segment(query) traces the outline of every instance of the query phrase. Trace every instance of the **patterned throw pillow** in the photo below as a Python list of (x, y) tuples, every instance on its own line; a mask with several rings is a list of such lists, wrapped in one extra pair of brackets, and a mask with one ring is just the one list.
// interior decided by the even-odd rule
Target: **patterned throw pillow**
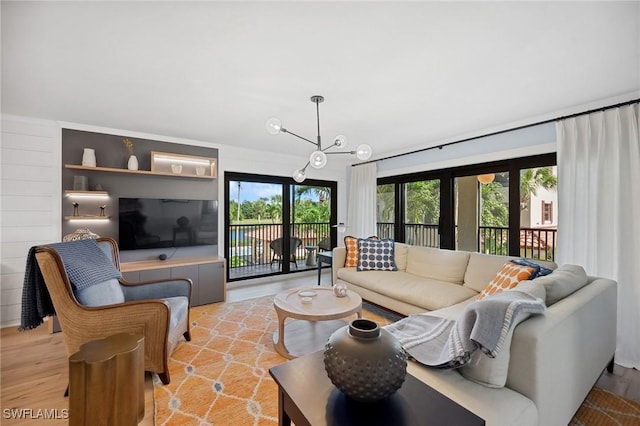
[(358, 256), (357, 271), (379, 270), (380, 271), (397, 271), (398, 269), (394, 261), (394, 241), (390, 239), (375, 240), (369, 239), (357, 239), (359, 255)]
[[(351, 236), (345, 236), (344, 241), (346, 250), (345, 267), (357, 267), (358, 263), (358, 238)], [(378, 236), (372, 236), (368, 238), (371, 240), (378, 240)]]
[(538, 273), (539, 269), (533, 266), (520, 265), (511, 261), (507, 261), (501, 268), (496, 275), (482, 292), (477, 296), (477, 300), (480, 300), (490, 295), (499, 293), (505, 290), (513, 288), (517, 286), (519, 282), (530, 279)]
[(536, 275), (532, 276), (531, 279), (534, 279), (538, 277), (547, 275), (553, 272), (553, 270), (529, 260), (525, 259), (512, 259), (511, 261), (517, 264), (526, 266), (537, 267), (538, 271)]

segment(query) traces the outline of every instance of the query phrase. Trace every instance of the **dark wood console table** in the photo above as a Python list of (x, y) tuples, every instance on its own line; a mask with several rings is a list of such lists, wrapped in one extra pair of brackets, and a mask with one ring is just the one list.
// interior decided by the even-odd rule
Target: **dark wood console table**
[(278, 385), (279, 426), (289, 426), (292, 422), (297, 426), (336, 426), (340, 425), (359, 426), (384, 426), (463, 425), (468, 426), (485, 424), (484, 420), (412, 376), (408, 374), (402, 387), (394, 394), (384, 400), (371, 404), (355, 402), (347, 397), (332, 384), (325, 371), (322, 350), (273, 367), (269, 371)]

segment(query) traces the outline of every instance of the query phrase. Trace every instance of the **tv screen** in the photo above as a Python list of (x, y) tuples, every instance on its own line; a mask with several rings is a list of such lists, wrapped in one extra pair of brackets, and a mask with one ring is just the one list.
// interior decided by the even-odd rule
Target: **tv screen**
[(160, 199), (144, 198), (119, 198), (119, 249), (124, 250), (129, 250), (172, 247), (181, 247), (217, 244), (217, 210), (215, 200)]

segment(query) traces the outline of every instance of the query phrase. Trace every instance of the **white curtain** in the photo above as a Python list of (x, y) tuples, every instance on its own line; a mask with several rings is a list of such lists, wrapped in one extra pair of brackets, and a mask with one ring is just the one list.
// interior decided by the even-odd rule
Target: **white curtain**
[(640, 369), (640, 143), (638, 131), (640, 120), (637, 103), (630, 105), (559, 121), (556, 126), (558, 142), (558, 200), (559, 204), (557, 262), (582, 265), (588, 274), (610, 278), (618, 282), (618, 302), (616, 363), (628, 368)]
[(370, 236), (376, 235), (376, 201), (377, 171), (376, 162), (351, 167), (351, 181), (349, 194), (348, 213), (348, 217), (346, 235), (362, 238), (366, 238)]

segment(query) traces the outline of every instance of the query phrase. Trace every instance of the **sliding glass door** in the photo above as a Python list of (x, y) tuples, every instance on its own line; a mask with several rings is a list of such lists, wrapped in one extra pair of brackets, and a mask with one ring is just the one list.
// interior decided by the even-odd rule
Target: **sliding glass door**
[(225, 244), (228, 272), (228, 281), (233, 281), (270, 275), (317, 269), (316, 256), (319, 251), (330, 250), (335, 246), (336, 238), (334, 225), (337, 208), (335, 200), (336, 182), (313, 181), (307, 180), (304, 185), (298, 184), (289, 178), (236, 173), (225, 173), (226, 234)]
[(556, 241), (557, 194), (556, 190), (555, 153), (535, 156), (399, 176), (386, 177), (378, 180), (378, 235), (414, 245), (481, 252), (488, 254), (517, 256), (548, 260), (553, 260)]

